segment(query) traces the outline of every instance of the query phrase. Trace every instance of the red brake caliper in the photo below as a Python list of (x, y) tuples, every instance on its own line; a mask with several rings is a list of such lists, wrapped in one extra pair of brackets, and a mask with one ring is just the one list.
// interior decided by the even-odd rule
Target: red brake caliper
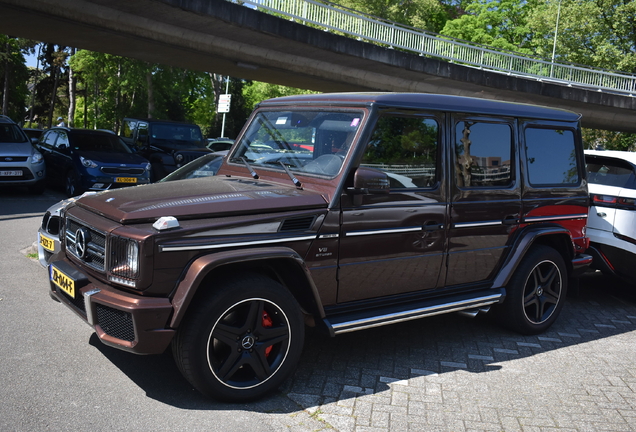
[[(271, 318), (266, 311), (263, 311), (262, 318), (262, 326), (265, 328), (269, 328), (273, 326), (273, 322)], [(268, 357), (271, 352), (273, 345), (269, 346), (265, 349), (265, 356)]]

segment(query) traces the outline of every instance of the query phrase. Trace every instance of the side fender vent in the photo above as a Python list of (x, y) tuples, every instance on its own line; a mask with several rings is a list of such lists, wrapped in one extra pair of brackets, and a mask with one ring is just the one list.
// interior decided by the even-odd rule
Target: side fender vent
[(281, 225), (279, 231), (283, 232), (290, 231), (294, 231), (309, 230), (314, 223), (315, 217), (313, 216), (304, 216), (306, 217), (301, 217), (284, 220)]

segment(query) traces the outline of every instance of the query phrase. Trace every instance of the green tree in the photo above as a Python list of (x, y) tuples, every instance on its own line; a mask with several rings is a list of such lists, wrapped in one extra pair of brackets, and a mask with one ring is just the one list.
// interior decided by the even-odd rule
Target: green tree
[(21, 122), (25, 119), (28, 95), (29, 69), (26, 67), (24, 55), (32, 49), (35, 43), (30, 40), (8, 36), (0, 35), (0, 114), (6, 115), (17, 122)]
[(459, 14), (461, 10), (461, 1), (447, 0), (340, 0), (338, 4), (354, 10), (369, 14), (377, 17), (429, 31), (438, 32), (443, 28), (445, 23), (448, 19), (453, 18)]
[(488, 1), (478, 0), (466, 5), (465, 14), (455, 19), (446, 21), (440, 34), (494, 47), (528, 54), (532, 54), (531, 41), (531, 34), (527, 19), (528, 13), (535, 5), (535, 1), (509, 0)]

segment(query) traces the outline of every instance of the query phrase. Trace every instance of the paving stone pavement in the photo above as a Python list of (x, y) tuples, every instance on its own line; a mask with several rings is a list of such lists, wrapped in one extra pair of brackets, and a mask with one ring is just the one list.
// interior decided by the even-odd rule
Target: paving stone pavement
[(280, 393), (300, 408), (282, 413), (271, 412), (283, 431), (340, 431), (365, 432), (400, 431), (636, 431), (636, 288), (629, 289), (596, 273), (585, 275), (577, 295), (570, 296), (558, 321), (548, 332), (535, 336), (522, 336), (500, 328), (485, 317), (472, 319), (454, 314), (440, 316), (342, 335), (332, 339), (315, 334), (308, 335), (302, 360), (294, 376), (285, 385)]

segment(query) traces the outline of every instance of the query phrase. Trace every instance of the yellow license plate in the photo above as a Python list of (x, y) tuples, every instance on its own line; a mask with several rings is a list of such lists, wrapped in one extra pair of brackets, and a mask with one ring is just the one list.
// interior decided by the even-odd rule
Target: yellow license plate
[(75, 284), (74, 280), (69, 277), (62, 272), (54, 266), (50, 266), (50, 278), (53, 283), (66, 293), (73, 298), (75, 298)]
[(115, 179), (115, 182), (120, 183), (137, 183), (137, 178), (123, 177), (119, 177)]
[(47, 251), (54, 252), (54, 240), (51, 239), (41, 234), (40, 235), (40, 240), (39, 242), (42, 247), (47, 250)]

